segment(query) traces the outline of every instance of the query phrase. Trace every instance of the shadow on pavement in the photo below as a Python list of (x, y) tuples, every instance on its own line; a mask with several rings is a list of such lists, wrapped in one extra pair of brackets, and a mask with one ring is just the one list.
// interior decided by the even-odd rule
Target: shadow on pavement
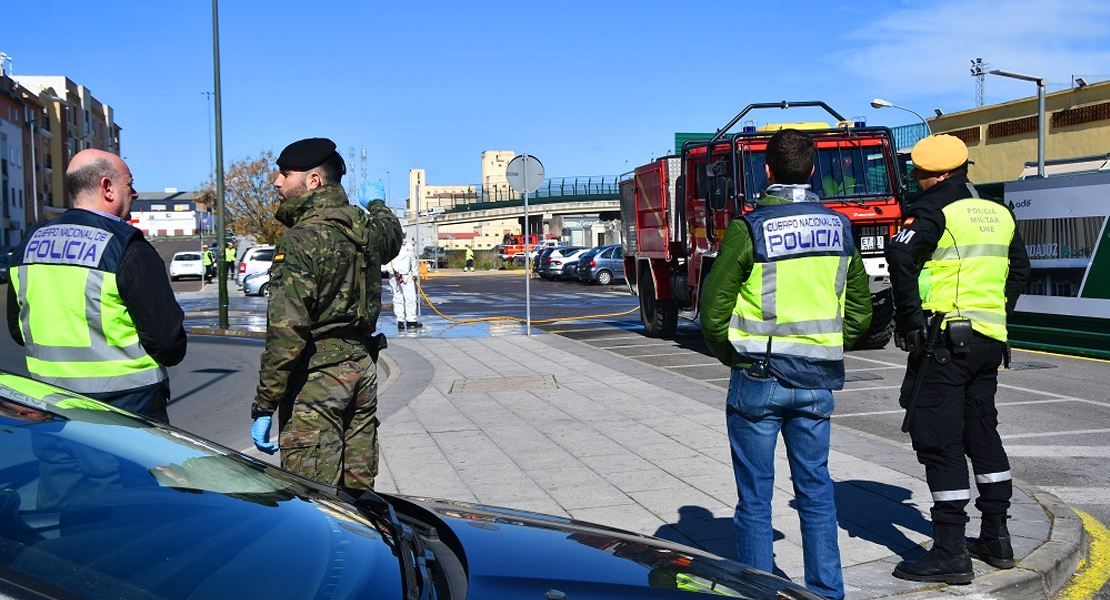
[(859, 480), (834, 481), (839, 527), (850, 535), (885, 547), (903, 558), (914, 558), (924, 552), (923, 548), (908, 537), (898, 527), (931, 536), (932, 524), (923, 516), (916, 504), (910, 501), (913, 492), (905, 488), (876, 481)]
[[(680, 507), (678, 522), (661, 526), (653, 535), (659, 538), (695, 547), (732, 560), (736, 559), (736, 527), (731, 517), (715, 517), (707, 508), (691, 505)], [(783, 539), (784, 535), (776, 528), (772, 533), (775, 541)], [(773, 573), (786, 578), (785, 573), (776, 565)]]

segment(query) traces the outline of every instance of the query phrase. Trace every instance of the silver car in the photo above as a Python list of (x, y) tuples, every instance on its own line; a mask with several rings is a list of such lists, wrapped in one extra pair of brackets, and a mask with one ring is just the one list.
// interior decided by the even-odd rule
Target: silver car
[(269, 296), (270, 284), (269, 286), (270, 275), (268, 271), (248, 275), (244, 280), (243, 287), (244, 294), (250, 296)]

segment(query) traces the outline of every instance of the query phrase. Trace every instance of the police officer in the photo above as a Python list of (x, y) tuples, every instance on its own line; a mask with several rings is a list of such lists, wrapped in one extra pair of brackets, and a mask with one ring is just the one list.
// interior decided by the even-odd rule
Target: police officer
[(727, 229), (700, 299), (702, 332), (714, 356), (732, 369), (726, 412), (738, 497), (734, 518), (737, 528), (737, 560), (768, 572), (774, 568), (771, 503), (774, 487), (775, 444), (780, 431), (791, 458), (790, 466), (796, 492), (804, 552), (804, 574), (807, 587), (827, 598), (844, 599), (833, 484), (827, 467), (834, 400), (832, 390), (844, 387), (843, 352), (869, 327), (872, 309), (865, 267), (854, 245), (850, 220), (822, 204), (807, 185), (814, 170), (815, 142), (804, 132), (784, 128), (767, 142), (766, 171), (770, 184), (756, 209), (733, 221)]
[(474, 272), (474, 263), (475, 255), (471, 245), (467, 245), (465, 249), (465, 266), (464, 271)]
[[(997, 430), (997, 412), (994, 401), (998, 369), (1007, 354), (1007, 314), (1011, 312), (1029, 275), (1029, 260), (1011, 213), (1004, 205), (980, 198), (968, 178), (968, 150), (962, 141), (952, 135), (935, 135), (920, 140), (912, 150), (913, 176), (923, 190), (907, 210), (904, 225), (886, 250), (896, 306), (895, 337), (898, 347), (911, 352), (899, 402), (912, 408), (909, 433), (932, 495), (933, 547), (917, 561), (902, 561), (893, 572), (896, 577), (917, 581), (963, 584), (972, 581), (973, 570), (964, 537), (970, 491), (966, 457), (970, 458), (978, 491), (976, 506), (982, 514), (981, 536), (970, 547), (971, 553), (999, 569), (1015, 566), (1006, 520), (1013, 486), (1009, 464)], [(941, 332), (934, 357), (924, 355), (931, 326)], [(910, 399), (915, 380), (924, 371), (919, 398)]]
[(228, 278), (233, 278), (233, 268), (236, 258), (236, 251), (233, 242), (227, 242), (224, 252), (224, 259), (227, 264), (227, 268)]
[[(326, 484), (372, 490), (378, 459), (376, 365), (381, 335), (374, 335), (381, 304), (381, 263), (395, 256), (402, 240), (398, 218), (379, 200), (368, 203), (366, 210), (350, 204), (340, 182), (346, 167), (332, 140), (312, 137), (286, 146), (276, 161), (279, 171), (274, 183), (280, 203), (274, 217), (290, 228), (277, 242), (271, 270), (267, 343), (261, 358), (260, 381), (252, 408), (252, 439), (258, 449), (271, 454), (280, 448), (282, 467)], [(278, 413), (279, 436), (277, 445), (269, 441), (273, 413)]]
[(187, 342), (183, 324), (184, 315), (174, 296), (161, 257), (140, 231), (127, 222), (135, 192), (131, 173), (124, 161), (112, 153), (89, 149), (74, 155), (64, 177), (73, 207), (57, 218), (33, 230), (14, 252), (8, 296), (8, 324), (11, 337), (27, 349), (27, 369), (35, 379), (63, 387), (153, 419), (169, 422), (166, 408), (170, 395), (167, 367), (179, 364), (186, 354)]
[(208, 245), (202, 245), (202, 264), (204, 268), (205, 276), (205, 282), (211, 282), (214, 275), (215, 264), (213, 252), (210, 250)]

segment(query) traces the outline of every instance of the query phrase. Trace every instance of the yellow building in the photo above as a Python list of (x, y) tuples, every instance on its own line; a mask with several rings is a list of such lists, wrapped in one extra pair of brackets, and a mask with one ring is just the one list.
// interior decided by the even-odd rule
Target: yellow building
[[(431, 185), (427, 183), (425, 169), (413, 169), (409, 171), (409, 194), (406, 206), (407, 210), (406, 224), (415, 223), (414, 215), (419, 214), (428, 219), (439, 212), (445, 212), (460, 204), (495, 201), (517, 197), (510, 189), (506, 175), (507, 164), (515, 157), (515, 152), (487, 150), (482, 153), (482, 187), (471, 185)], [(502, 243), (504, 234), (520, 234), (520, 223), (516, 218), (468, 224), (438, 226), (439, 244), (450, 250), (463, 250), (468, 243), (475, 250), (490, 250)], [(420, 202), (416, 202), (419, 193)]]
[[(928, 120), (934, 134), (947, 133), (960, 138), (968, 145), (969, 159), (974, 163), (969, 170), (970, 179), (978, 183), (1016, 180), (1024, 173), (1026, 163), (1036, 163), (1038, 156), (1038, 102), (1035, 95), (1027, 98), (940, 116)], [(1046, 95), (1046, 127), (1044, 157), (1046, 161), (1110, 154), (1110, 81), (1075, 87)], [(1046, 166), (1046, 174), (1052, 174), (1053, 169)]]

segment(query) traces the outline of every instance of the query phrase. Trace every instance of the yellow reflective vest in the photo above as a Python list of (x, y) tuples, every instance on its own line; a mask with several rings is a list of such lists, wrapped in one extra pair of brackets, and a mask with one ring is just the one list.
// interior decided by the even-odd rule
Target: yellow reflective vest
[(855, 249), (850, 223), (846, 217), (820, 204), (807, 202), (763, 206), (743, 216), (752, 233), (753, 257), (752, 273), (742, 285), (733, 311), (728, 332), (729, 340), (739, 355), (752, 362), (765, 360), (769, 353), (771, 372), (794, 387), (812, 389), (839, 389), (843, 384), (843, 318), (848, 266)]
[(124, 249), (137, 230), (126, 223), (114, 221), (86, 210), (71, 209), (58, 218), (35, 230), (13, 258), (12, 282), (19, 306), (19, 322), (27, 353), (27, 368), (35, 379), (81, 393), (109, 393), (139, 388), (167, 380), (167, 372), (143, 349), (134, 323), (119, 293), (116, 276)]
[(942, 209), (945, 220), (945, 229), (932, 255), (924, 264), (918, 279), (918, 285), (923, 309), (945, 313), (945, 322), (962, 318), (971, 320), (973, 329), (993, 339), (1007, 342), (1005, 285), (1009, 272), (1009, 247), (1014, 236), (1015, 224), (1012, 215), (1004, 206), (992, 201), (976, 198), (969, 198), (950, 203)]

